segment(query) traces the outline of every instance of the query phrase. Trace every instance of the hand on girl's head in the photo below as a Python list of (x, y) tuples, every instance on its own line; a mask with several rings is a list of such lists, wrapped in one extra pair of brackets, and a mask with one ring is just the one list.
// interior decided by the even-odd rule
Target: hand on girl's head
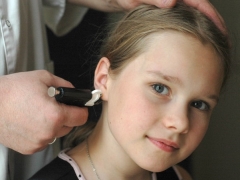
[[(191, 6), (197, 9), (203, 13), (211, 19), (218, 27), (225, 35), (226, 33), (226, 28), (225, 23), (222, 17), (218, 12), (214, 6), (207, 0), (183, 0), (183, 2), (190, 6)], [(163, 8), (167, 8), (172, 7), (177, 4), (177, 0), (160, 0), (159, 3), (159, 7)]]

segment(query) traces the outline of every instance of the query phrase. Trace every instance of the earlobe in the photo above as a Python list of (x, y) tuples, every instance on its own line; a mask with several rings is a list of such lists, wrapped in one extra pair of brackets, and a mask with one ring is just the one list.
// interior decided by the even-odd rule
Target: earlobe
[(102, 95), (101, 99), (103, 100), (107, 100), (107, 85), (109, 77), (109, 71), (110, 63), (107, 57), (102, 57), (98, 63), (98, 64), (95, 70), (94, 83), (95, 89), (100, 89), (102, 91)]

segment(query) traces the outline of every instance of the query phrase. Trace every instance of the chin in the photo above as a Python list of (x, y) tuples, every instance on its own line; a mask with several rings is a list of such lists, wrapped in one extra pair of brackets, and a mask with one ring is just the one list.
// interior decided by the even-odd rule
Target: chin
[(158, 163), (157, 164), (155, 163), (151, 164), (145, 164), (142, 166), (140, 166), (141, 168), (151, 172), (161, 172), (167, 169), (172, 166), (173, 166), (173, 165)]

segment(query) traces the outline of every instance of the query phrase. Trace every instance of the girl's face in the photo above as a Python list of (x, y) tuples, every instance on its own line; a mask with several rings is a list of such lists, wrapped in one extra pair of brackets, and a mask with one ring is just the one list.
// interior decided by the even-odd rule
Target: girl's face
[(218, 56), (211, 45), (202, 43), (193, 37), (185, 34), (173, 31), (167, 31), (160, 34), (152, 35), (146, 42), (147, 48), (143, 53), (132, 61), (124, 68), (120, 74), (114, 77), (110, 75), (107, 84), (107, 119), (110, 132), (120, 150), (125, 153), (130, 160), (141, 168), (151, 171), (162, 171), (171, 166), (181, 161), (190, 155), (200, 143), (206, 132), (213, 109), (217, 103), (222, 83), (223, 75), (223, 68)]

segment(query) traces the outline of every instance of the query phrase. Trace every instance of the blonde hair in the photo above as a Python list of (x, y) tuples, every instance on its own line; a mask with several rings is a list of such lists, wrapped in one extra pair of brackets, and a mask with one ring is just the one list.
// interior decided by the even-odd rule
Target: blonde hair
[(228, 37), (221, 32), (211, 20), (210, 20), (203, 14), (197, 10), (182, 3), (178, 3), (174, 8), (168, 9), (160, 9), (154, 6), (148, 5), (144, 5), (140, 6), (129, 13), (124, 17), (110, 33), (106, 41), (103, 46), (101, 56), (106, 57), (110, 60), (111, 65), (110, 69), (116, 72), (123, 68), (126, 63), (130, 60), (142, 53), (144, 50), (145, 45), (144, 39), (150, 35), (154, 33), (158, 33), (167, 30), (173, 30), (185, 33), (193, 36), (200, 40), (203, 44), (205, 43), (209, 43), (213, 46), (220, 58), (223, 64), (224, 68), (224, 83), (227, 78), (229, 73), (230, 61), (230, 52), (229, 41)]
[[(144, 40), (152, 34), (161, 32), (165, 30), (173, 30), (188, 34), (193, 36), (200, 40), (204, 44), (209, 43), (213, 46), (223, 65), (224, 69), (224, 76), (223, 85), (224, 85), (229, 73), (230, 61), (230, 50), (228, 37), (219, 30), (211, 20), (210, 20), (203, 14), (197, 10), (182, 3), (178, 3), (174, 8), (168, 9), (160, 9), (154, 6), (148, 5), (143, 5), (136, 8), (127, 14), (118, 22), (116, 26), (109, 34), (102, 48), (101, 57), (107, 57), (110, 61), (110, 68), (111, 74), (116, 75), (122, 70), (129, 61), (143, 52), (146, 46)], [(82, 142), (90, 133), (90, 129), (94, 129), (94, 125), (88, 125), (93, 123), (89, 121), (84, 126), (77, 129), (75, 131), (67, 140), (72, 142), (70, 146), (74, 146)]]

